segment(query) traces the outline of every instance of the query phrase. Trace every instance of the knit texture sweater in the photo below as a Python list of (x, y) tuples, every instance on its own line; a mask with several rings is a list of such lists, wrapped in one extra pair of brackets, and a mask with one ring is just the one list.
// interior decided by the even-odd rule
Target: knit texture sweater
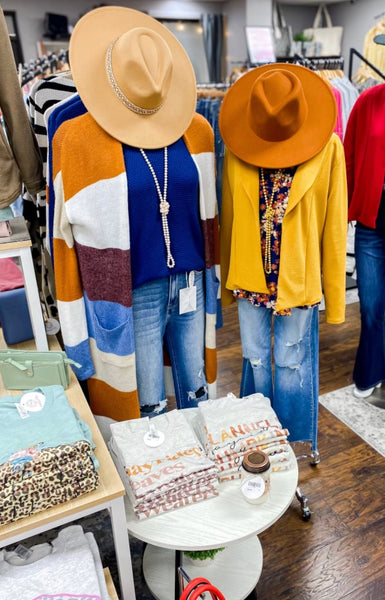
[(348, 191), (349, 204), (348, 217), (351, 222), (355, 220), (370, 228), (375, 228), (377, 216), (380, 204), (385, 174), (385, 84), (380, 84), (363, 92), (357, 100), (353, 108), (348, 121), (344, 142), (346, 162)]
[[(83, 365), (74, 371), (80, 380), (87, 379), (91, 408), (94, 414), (107, 416), (119, 421), (140, 417), (136, 378), (132, 307), (132, 288), (127, 177), (122, 145), (99, 127), (90, 114), (86, 113), (62, 124), (56, 132), (52, 143), (53, 173), (55, 193), (55, 206), (53, 243), (58, 307), (66, 355)], [(214, 150), (213, 132), (207, 121), (196, 113), (183, 139), (196, 165), (199, 176), (199, 211), (204, 240), (206, 321), (205, 326), (205, 365), (210, 397), (215, 396), (216, 367), (216, 321), (219, 280), (218, 219), (215, 189)]]

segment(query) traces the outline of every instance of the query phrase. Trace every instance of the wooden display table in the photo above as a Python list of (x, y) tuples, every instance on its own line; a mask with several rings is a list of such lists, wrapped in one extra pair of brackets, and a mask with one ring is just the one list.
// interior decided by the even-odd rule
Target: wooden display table
[[(71, 371), (71, 379), (70, 386), (66, 391), (66, 395), (72, 407), (78, 411), (80, 417), (88, 424), (91, 429), (93, 441), (96, 445), (95, 454), (100, 466), (98, 471), (99, 475), (99, 484), (97, 489), (75, 499), (18, 521), (0, 526), (0, 548), (58, 526), (69, 523), (77, 519), (108, 508), (110, 512), (120, 583), (122, 600), (136, 600), (128, 535), (127, 531), (124, 504), (125, 489), (120, 478), (76, 377)], [(32, 340), (11, 346), (16, 349), (36, 349)], [(0, 397), (7, 395), (21, 395), (21, 391), (5, 390), (0, 377)], [(59, 345), (54, 337), (50, 337), (50, 349), (59, 349)], [(6, 347), (0, 328), (0, 348)]]

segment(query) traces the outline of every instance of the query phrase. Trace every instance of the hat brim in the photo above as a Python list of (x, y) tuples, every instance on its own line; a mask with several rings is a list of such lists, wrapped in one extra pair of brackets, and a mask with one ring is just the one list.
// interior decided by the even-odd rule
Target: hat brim
[[(135, 147), (157, 148), (172, 144), (182, 136), (191, 122), (196, 108), (196, 83), (194, 71), (190, 60), (182, 45), (168, 29), (155, 19), (139, 11), (130, 8), (106, 6), (90, 11), (78, 21), (71, 36), (69, 48), (69, 59), (72, 76), (81, 99), (89, 112), (99, 125), (112, 136), (122, 142)], [(124, 33), (136, 27), (146, 27), (160, 34), (171, 50), (173, 65), (170, 87), (163, 105), (156, 113), (149, 115), (139, 115), (127, 108), (114, 92), (108, 80), (105, 63), (107, 50), (110, 44)]]
[[(219, 126), (222, 138), (226, 146), (239, 158), (252, 165), (268, 168), (283, 168), (298, 165), (313, 157), (323, 149), (333, 132), (335, 127), (337, 116), (337, 105), (330, 84), (320, 76), (306, 67), (284, 63), (275, 63), (255, 68), (240, 77), (227, 92), (223, 100), (219, 116)], [(300, 79), (308, 106), (308, 115), (300, 128), (291, 138), (281, 141), (268, 142), (257, 135), (251, 128), (248, 121), (248, 104), (252, 87), (259, 76), (269, 70), (283, 69), (294, 73)]]

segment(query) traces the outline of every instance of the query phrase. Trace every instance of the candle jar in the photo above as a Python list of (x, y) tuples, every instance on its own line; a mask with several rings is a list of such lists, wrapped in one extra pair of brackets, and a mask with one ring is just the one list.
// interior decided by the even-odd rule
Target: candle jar
[(241, 470), (241, 491), (243, 496), (249, 503), (256, 504), (264, 502), (268, 495), (270, 487), (270, 464), (269, 457), (264, 453), (260, 451), (249, 451), (244, 455)]

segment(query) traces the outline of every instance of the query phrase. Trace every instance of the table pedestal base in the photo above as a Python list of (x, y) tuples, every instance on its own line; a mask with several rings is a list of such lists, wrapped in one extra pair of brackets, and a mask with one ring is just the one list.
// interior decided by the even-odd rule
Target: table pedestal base
[[(183, 552), (182, 556), (182, 566), (190, 578), (203, 577), (207, 579), (220, 590), (227, 600), (244, 600), (254, 589), (260, 577), (262, 569), (263, 557), (261, 545), (257, 536), (254, 536), (230, 545), (223, 551), (218, 553), (210, 563), (200, 566), (191, 565), (187, 560), (183, 563)], [(156, 600), (169, 600), (173, 597), (175, 576), (175, 551), (147, 544), (143, 559), (143, 571), (146, 582), (151, 592)]]

